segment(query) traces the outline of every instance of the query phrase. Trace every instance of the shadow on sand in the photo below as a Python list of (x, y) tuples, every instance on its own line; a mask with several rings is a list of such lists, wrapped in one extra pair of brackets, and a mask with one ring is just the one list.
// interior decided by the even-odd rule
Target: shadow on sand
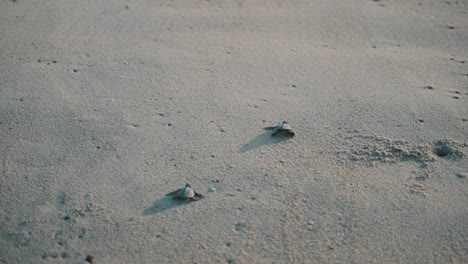
[(157, 214), (162, 212), (173, 208), (190, 204), (191, 202), (175, 199), (174, 200), (172, 196), (164, 196), (164, 197), (155, 201), (152, 206), (151, 206), (143, 211), (143, 215), (147, 216)]
[(257, 136), (249, 142), (241, 147), (240, 150), (243, 153), (247, 152), (262, 146), (267, 145), (276, 144), (287, 140), (291, 137), (285, 137), (277, 136), (273, 137), (271, 136), (273, 132), (271, 131), (265, 131), (264, 133)]

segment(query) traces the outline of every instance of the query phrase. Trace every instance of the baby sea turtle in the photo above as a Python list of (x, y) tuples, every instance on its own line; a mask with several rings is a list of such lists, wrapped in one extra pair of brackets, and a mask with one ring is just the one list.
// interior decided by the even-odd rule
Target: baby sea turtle
[(284, 121), (279, 123), (277, 124), (279, 125), (269, 127), (265, 127), (266, 130), (275, 130), (275, 132), (270, 136), (294, 137), (292, 136), (295, 136), (295, 133), (290, 126), (286, 121)]
[(172, 192), (169, 193), (165, 196), (173, 196), (174, 199), (177, 199), (187, 201), (197, 201), (201, 199), (202, 197), (202, 195), (194, 191), (190, 185), (190, 184), (187, 183), (184, 187)]

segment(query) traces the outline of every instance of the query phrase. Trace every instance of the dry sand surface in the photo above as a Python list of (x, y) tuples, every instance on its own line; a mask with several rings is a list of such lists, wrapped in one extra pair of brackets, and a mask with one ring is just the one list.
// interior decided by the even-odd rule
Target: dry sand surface
[[(100, 1), (0, 0), (0, 263), (464, 263), (468, 260), (468, 1), (403, 0), (205, 1), (104, 0)], [(194, 202), (177, 201), (165, 195), (188, 183), (205, 198)], [(262, 128), (286, 119), (297, 134), (294, 138), (276, 138)]]

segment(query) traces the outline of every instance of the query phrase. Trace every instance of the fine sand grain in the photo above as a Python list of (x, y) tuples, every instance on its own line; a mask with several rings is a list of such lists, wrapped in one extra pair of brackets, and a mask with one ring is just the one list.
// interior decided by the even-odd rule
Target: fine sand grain
[[(468, 1), (405, 0), (201, 1), (142, 0), (102, 1), (0, 0), (0, 263), (465, 263), (468, 258), (468, 40)], [(165, 195), (188, 183), (204, 198), (189, 203)], [(295, 131), (295, 137), (271, 137), (271, 131), (262, 129), (286, 120)]]

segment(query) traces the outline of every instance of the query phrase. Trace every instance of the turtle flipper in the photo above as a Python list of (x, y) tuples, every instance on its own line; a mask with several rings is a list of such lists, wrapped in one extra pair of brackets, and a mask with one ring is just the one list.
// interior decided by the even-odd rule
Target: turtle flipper
[(270, 136), (274, 137), (276, 136), (285, 137), (293, 137), (295, 136), (295, 132), (294, 132), (290, 130), (279, 130), (277, 131)]
[(166, 196), (171, 196), (175, 195), (179, 192), (180, 192), (181, 189), (179, 189), (177, 190), (166, 194)]
[(192, 202), (201, 200), (204, 196), (202, 194), (195, 192), (195, 193), (194, 197), (191, 197), (184, 200), (187, 202)]
[(186, 202), (193, 202), (198, 201), (204, 197), (200, 194), (196, 193), (197, 194), (193, 197), (187, 198), (177, 198), (181, 200), (182, 200)]
[(265, 130), (273, 130), (277, 128), (277, 126), (270, 126), (268, 127), (264, 127)]

